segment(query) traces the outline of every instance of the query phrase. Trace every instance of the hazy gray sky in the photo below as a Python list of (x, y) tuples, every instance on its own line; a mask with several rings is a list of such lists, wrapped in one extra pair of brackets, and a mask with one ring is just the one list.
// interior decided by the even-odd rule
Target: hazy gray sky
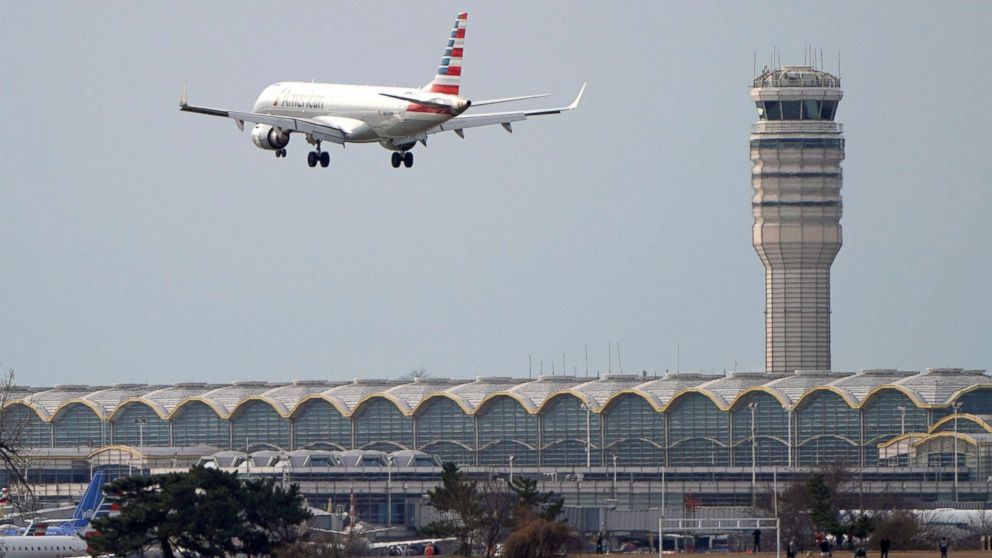
[[(607, 343), (620, 341), (625, 372), (675, 369), (677, 348), (682, 370), (761, 369), (763, 362), (763, 269), (751, 245), (749, 129), (756, 117), (748, 94), (755, 51), (760, 69), (776, 46), (784, 64), (802, 64), (805, 44), (824, 49), (827, 71), (836, 71), (838, 49), (845, 96), (837, 116), (845, 124), (843, 247), (833, 267), (833, 368), (992, 367), (991, 210), (992, 2), (790, 2), (658, 2), (536, 3), (531, 2), (99, 3), (7, 2), (0, 23), (5, 132), (0, 135), (0, 359), (25, 384), (325, 379), (392, 377), (421, 366), (436, 376), (526, 375), (531, 352), (535, 368), (585, 372), (584, 345), (588, 341), (590, 370), (607, 369)], [(590, 84), (579, 111), (520, 123), (512, 136), (497, 128), (434, 136), (412, 169), (391, 169), (388, 152), (375, 145), (331, 147), (331, 169), (307, 168), (305, 142), (294, 136), (284, 160), (258, 149), (229, 121), (177, 112), (177, 100), (185, 78), (194, 104), (246, 110), (264, 86), (281, 79), (419, 86), (431, 80), (455, 13), (470, 11), (462, 91), (471, 99), (553, 92), (530, 106), (568, 103), (586, 79)]]

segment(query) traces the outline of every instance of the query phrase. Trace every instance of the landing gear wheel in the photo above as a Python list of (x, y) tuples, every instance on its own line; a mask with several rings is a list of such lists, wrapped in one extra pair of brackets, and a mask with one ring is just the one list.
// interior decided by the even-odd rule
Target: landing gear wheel
[(285, 158), (287, 154), (286, 150), (284, 149), (276, 149), (275, 154), (276, 158)]
[(313, 151), (309, 152), (307, 162), (309, 167), (313, 168), (317, 165), (319, 158), (318, 154)]
[(403, 155), (398, 152), (393, 152), (391, 158), (392, 168), (399, 168), (403, 160)]
[(321, 152), (319, 156), (319, 160), (321, 167), (325, 168), (329, 166), (330, 160), (329, 152)]
[(406, 152), (403, 156), (403, 162), (406, 168), (412, 168), (414, 160), (412, 152)]

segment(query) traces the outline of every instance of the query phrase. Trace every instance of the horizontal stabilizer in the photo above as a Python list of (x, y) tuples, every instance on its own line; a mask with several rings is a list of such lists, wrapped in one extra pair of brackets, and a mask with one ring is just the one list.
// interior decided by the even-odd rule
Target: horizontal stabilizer
[(472, 106), (482, 106), (501, 103), (517, 101), (529, 99), (540, 98), (549, 96), (551, 94), (533, 94), (535, 95), (530, 95), (493, 99), (477, 101), (472, 101)]
[(428, 107), (446, 109), (452, 107), (451, 103), (439, 98), (426, 99), (413, 97), (404, 96), (387, 93), (380, 93), (380, 95), (391, 98), (406, 101)]

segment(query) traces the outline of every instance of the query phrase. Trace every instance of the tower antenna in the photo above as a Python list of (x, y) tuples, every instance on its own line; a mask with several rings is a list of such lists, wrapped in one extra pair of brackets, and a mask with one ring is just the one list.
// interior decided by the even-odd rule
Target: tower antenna
[(620, 372), (620, 374), (623, 374), (622, 359), (621, 353), (620, 350), (620, 344), (618, 340), (616, 343), (617, 344), (618, 356), (618, 361)]
[(585, 375), (588, 379), (589, 374), (588, 359), (588, 342), (585, 342)]
[(608, 341), (608, 373), (612, 374), (612, 347), (610, 343)]
[(528, 358), (528, 365), (529, 363), (528, 370), (528, 379), (532, 379), (532, 353), (529, 353)]

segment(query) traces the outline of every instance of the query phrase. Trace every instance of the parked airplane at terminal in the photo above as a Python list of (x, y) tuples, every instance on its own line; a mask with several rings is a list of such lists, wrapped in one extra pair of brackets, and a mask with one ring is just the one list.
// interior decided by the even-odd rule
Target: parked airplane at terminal
[(572, 104), (565, 107), (465, 115), (468, 108), (547, 96), (543, 94), (475, 101), (459, 96), (467, 12), (458, 15), (448, 40), (440, 66), (433, 80), (422, 88), (408, 88), (302, 82), (279, 82), (266, 87), (256, 100), (251, 112), (230, 111), (189, 105), (185, 86), (180, 102), (181, 111), (231, 118), (242, 131), (246, 121), (255, 124), (251, 134), (253, 143), (260, 148), (273, 151), (277, 157), (286, 157), (286, 148), (293, 133), (300, 133), (316, 149), (308, 153), (308, 165), (327, 167), (330, 162), (329, 153), (320, 148), (324, 141), (340, 144), (377, 142), (385, 148), (393, 151), (391, 161), (393, 168), (413, 166), (412, 149), (419, 140), (425, 147), (429, 135), (452, 130), (464, 139), (464, 129), (498, 124), (511, 133), (513, 123), (534, 116), (560, 113), (576, 108), (585, 88), (585, 84)]
[[(0, 530), (0, 534), (5, 535), (34, 537), (63, 535), (68, 536), (74, 536), (87, 526), (94, 517), (103, 517), (110, 513), (111, 504), (105, 500), (102, 488), (107, 481), (106, 476), (106, 471), (97, 470), (75, 508), (72, 515), (69, 519), (44, 520), (35, 519), (25, 528), (17, 528), (12, 526), (8, 529)], [(34, 513), (43, 514), (67, 510), (69, 508), (55, 508), (46, 510), (39, 510)]]

